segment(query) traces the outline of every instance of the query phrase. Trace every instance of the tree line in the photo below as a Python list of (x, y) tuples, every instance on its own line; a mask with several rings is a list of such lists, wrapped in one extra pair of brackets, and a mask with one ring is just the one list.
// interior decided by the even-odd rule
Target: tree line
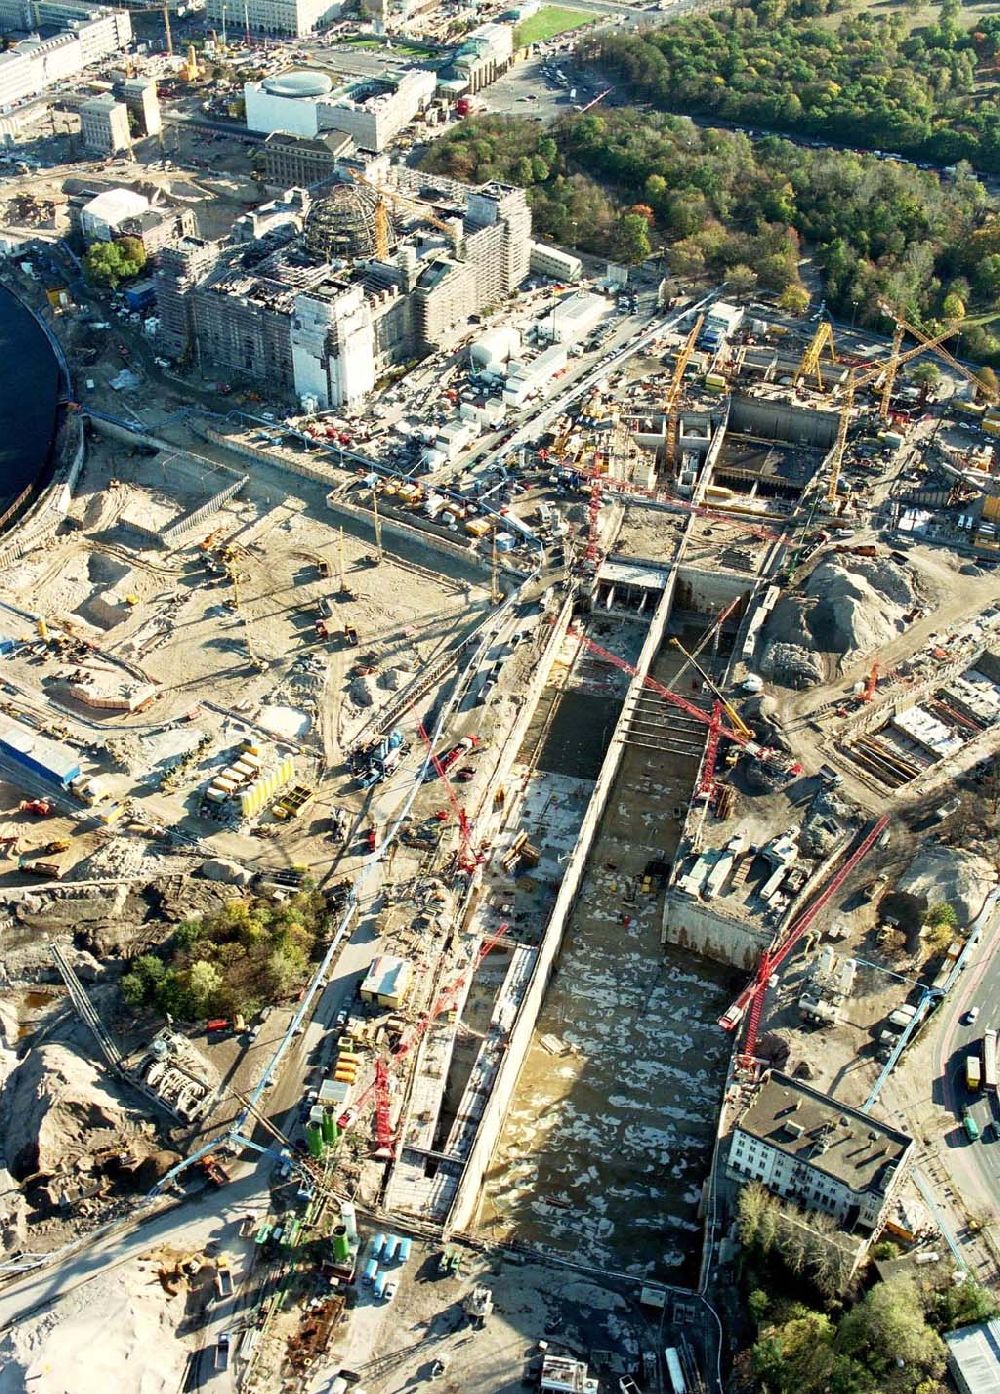
[(983, 171), (1000, 172), (1000, 104), (979, 79), (993, 76), (1000, 47), (1000, 17), (990, 16), (970, 32), (960, 25), (961, 0), (943, 0), (937, 23), (910, 34), (903, 14), (877, 15), (867, 11), (844, 17), (835, 27), (814, 17), (841, 7), (839, 0), (751, 0), (728, 9), (680, 17), (666, 26), (635, 31), (604, 30), (581, 41), (577, 58), (658, 110), (696, 115), (867, 148), (880, 148), (946, 167), (965, 159)]
[[(951, 177), (849, 151), (808, 148), (777, 137), (754, 140), (744, 133), (695, 125), (689, 118), (622, 108), (567, 115), (548, 129), (527, 118), (488, 116), (464, 121), (429, 150), (424, 167), (473, 182), (498, 178), (527, 188), (537, 236), (589, 252), (636, 262), (661, 249), (668, 271), (684, 280), (728, 280), (735, 294), (759, 287), (777, 292), (792, 310), (809, 301), (798, 279), (801, 258), (808, 252), (823, 275), (827, 304), (838, 317), (882, 328), (879, 299), (926, 327), (994, 302), (1000, 293), (1000, 228), (987, 193), (968, 165), (960, 164)], [(1000, 341), (989, 326), (970, 323), (963, 328), (960, 352), (979, 361), (1000, 361)]]

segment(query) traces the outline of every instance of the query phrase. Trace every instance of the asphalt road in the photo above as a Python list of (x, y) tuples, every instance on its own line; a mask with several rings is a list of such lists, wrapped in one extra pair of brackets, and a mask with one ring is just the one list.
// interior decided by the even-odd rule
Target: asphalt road
[[(1000, 953), (995, 953), (997, 932), (1000, 927), (1000, 888), (990, 898), (974, 925), (982, 935), (980, 952), (941, 1009), (934, 1058), (936, 1078), (940, 1081), (943, 1105), (955, 1116), (955, 1126), (947, 1138), (948, 1153), (943, 1162), (952, 1172), (970, 1210), (996, 1212), (1000, 1207), (1000, 1143), (992, 1126), (986, 1134), (987, 1125), (1000, 1120), (1000, 1109), (996, 1096), (967, 1091), (964, 1074), (966, 1055), (980, 1052), (983, 1033), (990, 1028), (1000, 1030)], [(969, 1142), (961, 1125), (962, 1107), (968, 1105), (984, 1134), (978, 1142)], [(964, 1014), (973, 1006), (979, 1006), (979, 1017), (973, 1026), (963, 1023)]]

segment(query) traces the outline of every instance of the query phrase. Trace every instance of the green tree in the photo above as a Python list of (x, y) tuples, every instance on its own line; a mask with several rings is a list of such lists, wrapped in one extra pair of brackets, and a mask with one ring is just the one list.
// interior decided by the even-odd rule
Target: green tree
[(946, 295), (942, 303), (942, 311), (946, 319), (953, 321), (962, 321), (966, 315), (966, 305), (962, 298), (957, 294), (953, 292)]
[(931, 389), (937, 386), (941, 378), (941, 370), (931, 361), (925, 360), (916, 365), (910, 374), (912, 381), (918, 386)]
[(800, 315), (805, 313), (809, 306), (811, 297), (805, 287), (799, 284), (790, 284), (782, 292), (778, 300), (779, 307), (788, 313), (795, 315)]
[(615, 257), (626, 265), (633, 266), (644, 262), (651, 254), (648, 220), (642, 214), (626, 213), (620, 217), (615, 231), (613, 248)]
[(963, 1326), (992, 1320), (998, 1315), (998, 1305), (992, 1294), (972, 1278), (966, 1278), (961, 1283), (943, 1288), (937, 1295), (934, 1310), (934, 1318), (944, 1331)]
[(750, 294), (758, 283), (757, 273), (744, 263), (738, 263), (730, 269), (726, 277), (728, 289), (734, 294), (738, 296)]
[(223, 976), (216, 966), (204, 960), (199, 959), (194, 962), (188, 971), (188, 980), (187, 985), (196, 1014), (201, 1015), (210, 1013), (217, 1003), (218, 997), (223, 987)]
[(140, 240), (132, 237), (124, 237), (110, 242), (94, 242), (88, 250), (85, 259), (85, 266), (88, 277), (93, 283), (115, 289), (123, 281), (132, 279), (142, 271), (146, 263), (146, 253)]
[(838, 1329), (836, 1344), (841, 1353), (862, 1361), (878, 1377), (891, 1377), (894, 1385), (914, 1391), (924, 1378), (936, 1379), (944, 1371), (944, 1343), (926, 1322), (916, 1284), (910, 1278), (895, 1278), (877, 1285), (868, 1291), (863, 1299), (843, 1317)]

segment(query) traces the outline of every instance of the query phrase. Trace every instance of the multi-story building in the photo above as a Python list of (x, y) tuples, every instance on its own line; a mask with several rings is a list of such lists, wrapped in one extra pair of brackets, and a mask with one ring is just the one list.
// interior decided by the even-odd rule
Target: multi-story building
[(62, 31), (45, 38), (30, 38), (0, 56), (0, 109), (5, 109), (41, 94), (48, 86), (75, 75), (88, 66), (124, 49), (132, 39), (131, 23), (129, 13), (94, 4), (61, 3), (53, 0), (0, 0), (0, 29), (28, 30), (56, 25)]
[(912, 1160), (915, 1144), (911, 1137), (778, 1071), (769, 1071), (732, 1132), (728, 1161), (728, 1175), (741, 1182), (754, 1181), (805, 1209), (822, 1211), (832, 1216), (845, 1231), (877, 1232)]
[(582, 274), (582, 261), (577, 257), (556, 247), (536, 242), (531, 243), (529, 268), (532, 275), (543, 275), (552, 279), (572, 284), (578, 281)]
[(207, 0), (207, 19), (221, 27), (228, 21), (232, 24), (248, 25), (254, 32), (294, 37), (304, 37), (339, 17), (343, 8), (341, 0), (246, 0), (235, 6), (225, 0)]
[[(385, 367), (421, 356), (438, 343), (447, 331), (490, 303), (507, 296), (526, 274), (530, 245), (530, 213), (522, 190), (494, 184), (463, 192), (468, 212), (446, 227), (436, 213), (429, 233), (419, 213), (393, 216), (393, 251), (379, 257), (371, 205), (376, 196), (366, 186), (339, 184), (309, 209), (302, 237), (294, 220), (273, 228), (265, 240), (212, 248), (189, 239), (162, 253), (156, 277), (162, 348), (175, 357), (191, 351), (202, 360), (281, 394), (312, 400), (324, 407), (354, 405), (365, 397)], [(459, 200), (451, 191), (449, 209)]]
[(193, 292), (215, 265), (219, 256), (218, 244), (197, 238), (186, 238), (174, 246), (163, 249), (159, 255), (155, 278), (160, 344), (165, 352), (175, 359), (185, 359), (194, 352), (194, 338), (195, 334), (192, 301)]
[(429, 70), (411, 69), (396, 77), (362, 79), (335, 88), (328, 74), (304, 70), (290, 71), (244, 85), (247, 129), (263, 133), (281, 132), (311, 138), (325, 131), (341, 131), (352, 138), (358, 149), (379, 152), (433, 99), (437, 76)]
[(531, 242), (531, 212), (523, 188), (491, 182), (469, 193), (465, 216), (465, 239), (466, 261), (475, 269), (479, 307), (497, 303), (510, 295), (529, 273)]
[(88, 100), (80, 109), (83, 144), (87, 149), (106, 154), (115, 154), (129, 150), (131, 141), (127, 110), (124, 104), (109, 96), (102, 96)]
[(137, 78), (126, 80), (122, 85), (122, 99), (133, 120), (136, 133), (139, 137), (159, 135), (162, 129), (160, 108), (155, 81), (151, 79)]
[(353, 142), (349, 136), (339, 132), (322, 134), (312, 138), (276, 131), (270, 134), (265, 141), (262, 152), (264, 180), (267, 184), (285, 189), (292, 187), (306, 188), (329, 179), (333, 176), (338, 161), (353, 151)]
[(513, 27), (510, 23), (486, 22), (467, 34), (453, 55), (449, 63), (439, 74), (439, 87), (451, 96), (474, 94), (498, 79), (509, 67), (513, 59)]

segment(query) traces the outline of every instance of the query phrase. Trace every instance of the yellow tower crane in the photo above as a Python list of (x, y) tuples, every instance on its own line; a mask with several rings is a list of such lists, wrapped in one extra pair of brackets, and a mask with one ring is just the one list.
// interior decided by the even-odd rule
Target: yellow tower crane
[(357, 183), (371, 190), (375, 196), (374, 215), (374, 240), (376, 257), (380, 260), (385, 260), (389, 254), (390, 219), (388, 205), (392, 204), (416, 213), (426, 222), (444, 232), (451, 242), (456, 257), (460, 255), (462, 248), (462, 233), (459, 227), (428, 212), (426, 205), (418, 200), (376, 184), (357, 171), (348, 170), (350, 177)]
[(687, 337), (676, 358), (670, 382), (664, 402), (665, 426), (665, 454), (667, 465), (676, 464), (679, 451), (679, 405), (684, 376), (706, 317), (701, 313), (696, 319)]
[[(961, 322), (953, 322), (945, 334), (934, 337), (928, 336), (925, 332), (903, 319), (886, 302), (879, 302), (879, 309), (896, 322), (896, 329), (899, 334), (908, 333), (926, 349), (932, 352), (950, 367), (968, 380), (992, 405), (996, 405), (1000, 395), (981, 381), (975, 372), (966, 367), (942, 346), (942, 341), (960, 331)], [(883, 413), (884, 420), (887, 413)]]
[(958, 331), (959, 325), (953, 323), (934, 338), (920, 337), (924, 340), (914, 347), (899, 353), (898, 346), (902, 337), (901, 331), (893, 340), (895, 351), (888, 360), (863, 373), (848, 377), (842, 401), (837, 434), (831, 457), (830, 474), (826, 497), (826, 503), (832, 507), (836, 503), (839, 478), (853, 407), (855, 394), (858, 389), (876, 383), (883, 377), (882, 401), (885, 400), (884, 382), (889, 376), (894, 380), (898, 369), (913, 359), (929, 351), (938, 351), (941, 343)]
[(823, 390), (824, 385), (821, 367), (821, 360), (824, 350), (828, 351), (831, 364), (836, 365), (837, 361), (834, 343), (833, 328), (829, 321), (824, 320), (818, 326), (812, 338), (803, 353), (793, 381), (797, 385), (801, 379), (815, 377), (818, 389)]

